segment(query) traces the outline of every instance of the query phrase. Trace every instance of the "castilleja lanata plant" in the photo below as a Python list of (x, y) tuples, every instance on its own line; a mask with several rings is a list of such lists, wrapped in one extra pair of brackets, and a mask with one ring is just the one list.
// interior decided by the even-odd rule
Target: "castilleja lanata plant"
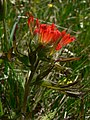
[[(28, 80), (26, 80), (25, 87), (24, 98), (22, 107), (22, 111), (21, 112), (25, 114), (27, 110), (28, 96), (30, 93), (30, 86), (41, 86), (53, 89), (55, 89), (67, 92), (67, 91), (64, 90), (64, 88), (60, 88), (60, 86), (58, 86), (58, 84), (45, 80), (45, 77), (47, 80), (47, 77), (52, 70), (53, 72), (54, 67), (56, 66), (56, 62), (58, 62), (62, 61), (64, 60), (59, 59), (54, 59), (53, 55), (63, 47), (72, 42), (75, 40), (75, 37), (74, 37), (67, 33), (66, 32), (65, 30), (61, 31), (58, 30), (54, 23), (50, 24), (44, 24), (40, 23), (38, 19), (35, 19), (31, 14), (28, 19), (28, 24), (30, 32), (30, 40), (28, 53), (29, 57), (30, 67), (30, 72)], [(64, 59), (65, 62), (65, 60), (73, 60), (73, 58), (71, 58), (69, 59)], [(77, 59), (74, 58), (76, 61)], [(69, 90), (68, 91), (69, 93)]]

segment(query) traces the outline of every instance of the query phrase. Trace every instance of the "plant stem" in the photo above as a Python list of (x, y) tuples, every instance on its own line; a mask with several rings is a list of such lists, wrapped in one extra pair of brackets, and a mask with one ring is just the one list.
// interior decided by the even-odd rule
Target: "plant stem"
[(84, 116), (84, 96), (81, 97), (81, 100), (80, 111), (81, 109), (80, 114), (80, 120), (84, 120), (85, 119)]
[(34, 67), (33, 65), (31, 69), (31, 74), (30, 74), (28, 82), (27, 80), (25, 84), (25, 88), (24, 97), (23, 104), (21, 112), (25, 115), (26, 113), (27, 105), (27, 101), (29, 93), (30, 88), (30, 84), (36, 71), (39, 61), (38, 59), (36, 63)]
[(5, 19), (3, 19), (3, 23), (4, 33), (4, 40), (2, 50), (6, 52), (7, 52), (8, 48), (9, 50), (9, 45), (7, 37), (7, 32)]
[(33, 77), (34, 73), (34, 71), (31, 71), (31, 73), (28, 81), (25, 85), (25, 87), (24, 100), (23, 104), (22, 113), (24, 113), (25, 115), (26, 111), (27, 101), (27, 99), (29, 93), (29, 89), (30, 83)]

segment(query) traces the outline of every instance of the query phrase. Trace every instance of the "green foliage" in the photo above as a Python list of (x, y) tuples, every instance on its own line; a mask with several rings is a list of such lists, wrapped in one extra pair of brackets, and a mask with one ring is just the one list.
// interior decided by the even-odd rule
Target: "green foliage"
[[(67, 119), (76, 120), (90, 120), (90, 92), (89, 94), (90, 88), (90, 29), (90, 5), (89, 0), (45, 0), (47, 1), (39, 0), (27, 0), (13, 1), (9, 0), (7, 4), (8, 8), (8, 13), (5, 20), (0, 22), (0, 119), (5, 120), (19, 120), (24, 118), (26, 120), (56, 120), (63, 120)], [(65, 29), (69, 33), (76, 37), (76, 41), (72, 43), (61, 49), (61, 50), (54, 54), (53, 59), (48, 50), (48, 46), (43, 48), (44, 47), (36, 43), (38, 38), (31, 36), (27, 23), (27, 13), (29, 12), (43, 23), (51, 24), (54, 22), (60, 31)], [(76, 58), (81, 58), (73, 61), (68, 58)]]
[(0, 20), (2, 20), (6, 18), (7, 12), (7, 0), (0, 0)]
[(3, 109), (1, 99), (0, 101), (0, 116), (4, 115), (3, 114)]

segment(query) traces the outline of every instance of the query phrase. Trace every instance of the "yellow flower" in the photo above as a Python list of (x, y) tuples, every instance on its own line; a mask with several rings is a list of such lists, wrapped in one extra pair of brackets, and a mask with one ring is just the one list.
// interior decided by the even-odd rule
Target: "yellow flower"
[(53, 4), (48, 4), (48, 7), (53, 7)]

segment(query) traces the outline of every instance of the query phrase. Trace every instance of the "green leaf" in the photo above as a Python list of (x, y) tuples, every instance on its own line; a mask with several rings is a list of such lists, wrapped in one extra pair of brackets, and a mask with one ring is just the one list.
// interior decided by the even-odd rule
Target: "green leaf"
[(0, 115), (1, 117), (4, 113), (3, 112), (3, 108), (2, 103), (0, 98)]
[(29, 66), (29, 60), (28, 56), (24, 55), (20, 55), (18, 54), (17, 56), (18, 60), (24, 64), (24, 65)]
[(35, 64), (36, 58), (36, 51), (31, 52), (33, 53), (29, 53), (29, 60), (31, 64), (31, 65)]
[(0, 20), (2, 20), (6, 18), (7, 10), (7, 0), (0, 0)]

